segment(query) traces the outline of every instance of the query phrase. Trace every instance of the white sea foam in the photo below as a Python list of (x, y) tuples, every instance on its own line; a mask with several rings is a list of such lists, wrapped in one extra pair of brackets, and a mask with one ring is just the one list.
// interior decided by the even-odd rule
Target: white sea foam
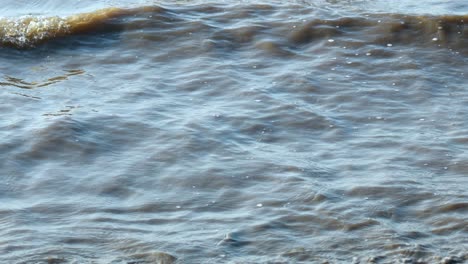
[(17, 18), (6, 18), (0, 19), (0, 38), (3, 45), (8, 46), (20, 47), (21, 48), (28, 47), (57, 36), (63, 35), (69, 32), (70, 27), (65, 18), (57, 17), (46, 17), (25, 16)]

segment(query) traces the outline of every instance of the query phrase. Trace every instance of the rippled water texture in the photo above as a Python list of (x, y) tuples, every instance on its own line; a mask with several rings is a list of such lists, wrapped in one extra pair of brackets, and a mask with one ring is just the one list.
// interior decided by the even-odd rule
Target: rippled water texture
[(468, 8), (465, 1), (390, 2), (386, 1), (202, 2), (101, 1), (56, 2), (50, 1), (6, 1), (0, 21), (0, 263), (380, 263), (468, 263), (468, 115), (468, 26)]

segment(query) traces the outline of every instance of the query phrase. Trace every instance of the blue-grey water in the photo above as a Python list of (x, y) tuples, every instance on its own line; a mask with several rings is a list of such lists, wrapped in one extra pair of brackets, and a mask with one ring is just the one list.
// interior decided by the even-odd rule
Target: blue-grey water
[(306, 0), (302, 1), (70, 1), (7, 1), (0, 8), (0, 263), (120, 263), (455, 263), (468, 263), (468, 4), (465, 0), (385, 1)]

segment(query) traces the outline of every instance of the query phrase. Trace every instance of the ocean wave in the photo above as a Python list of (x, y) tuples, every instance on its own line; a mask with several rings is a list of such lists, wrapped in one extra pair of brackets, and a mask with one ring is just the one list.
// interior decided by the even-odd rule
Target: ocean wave
[[(66, 17), (53, 16), (49, 17), (33, 16), (26, 16), (15, 18), (0, 18), (0, 46), (22, 49), (35, 47), (50, 40), (75, 35), (112, 32), (116, 31), (153, 29), (169, 21), (159, 21), (162, 23), (144, 23), (154, 21), (161, 17), (156, 14), (174, 14), (184, 20), (191, 20), (195, 14), (198, 20), (205, 22), (207, 28), (212, 24), (210, 20), (217, 15), (222, 15), (227, 18), (232, 17), (238, 19), (245, 19), (247, 24), (251, 19), (251, 12), (260, 12), (267, 17), (282, 10), (273, 6), (266, 6), (251, 5), (241, 8), (234, 8), (228, 10), (211, 6), (179, 7), (171, 10), (156, 6), (148, 6), (128, 9), (122, 8), (108, 8)], [(288, 45), (301, 45), (320, 40), (334, 41), (330, 38), (345, 36), (347, 34), (355, 36), (357, 32), (365, 42), (385, 45), (394, 43), (424, 43), (452, 44), (459, 47), (465, 47), (468, 31), (465, 25), (468, 20), (468, 15), (422, 16), (395, 14), (363, 14), (353, 17), (331, 17), (313, 18), (299, 26), (289, 27), (295, 21), (272, 21), (267, 19), (253, 23), (252, 28), (266, 28), (275, 36), (287, 36)], [(238, 36), (238, 42), (242, 43), (252, 38), (257, 31), (246, 31), (249, 36)], [(224, 30), (221, 23), (219, 32), (235, 30), (227, 19)], [(249, 24), (242, 28), (250, 28)], [(291, 8), (301, 8), (296, 6)]]

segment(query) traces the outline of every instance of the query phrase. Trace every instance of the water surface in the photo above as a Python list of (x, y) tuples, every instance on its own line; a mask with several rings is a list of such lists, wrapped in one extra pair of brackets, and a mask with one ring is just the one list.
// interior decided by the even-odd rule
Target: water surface
[(220, 2), (194, 1), (77, 1), (73, 3), (50, 1), (5, 1), (0, 20), (0, 139), (0, 261), (4, 263), (466, 263), (468, 259), (468, 187), (467, 118), (468, 7), (465, 1), (403, 1), (398, 4), (385, 1), (224, 1)]

